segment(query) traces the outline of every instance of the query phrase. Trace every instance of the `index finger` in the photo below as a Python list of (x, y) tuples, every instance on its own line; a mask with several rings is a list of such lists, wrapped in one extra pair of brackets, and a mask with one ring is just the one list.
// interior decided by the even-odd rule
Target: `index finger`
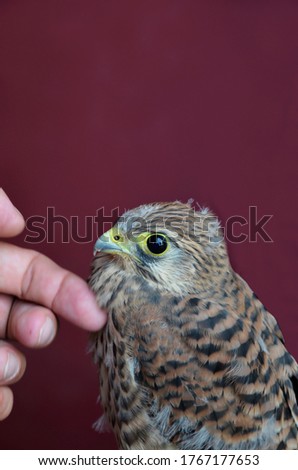
[(37, 252), (17, 247), (0, 241), (0, 292), (12, 295), (22, 299), (37, 303), (49, 308), (55, 313), (70, 321), (78, 326), (91, 331), (95, 331), (103, 327), (106, 321), (106, 314), (98, 307), (94, 296), (85, 282), (78, 276), (62, 268), (45, 256)]
[(24, 218), (18, 210), (12, 203), (2, 188), (0, 188), (0, 237), (11, 237), (21, 233), (24, 228), (25, 224)]

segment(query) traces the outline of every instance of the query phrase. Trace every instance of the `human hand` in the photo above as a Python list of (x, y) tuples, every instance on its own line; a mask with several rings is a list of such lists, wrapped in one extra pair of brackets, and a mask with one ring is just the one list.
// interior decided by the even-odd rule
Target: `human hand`
[[(13, 404), (13, 394), (8, 385), (12, 384), (20, 379), (25, 371), (26, 363), (24, 355), (11, 344), (10, 340), (16, 341), (26, 346), (37, 348), (47, 346), (55, 337), (57, 330), (57, 321), (55, 315), (59, 315), (80, 327), (92, 331), (99, 330), (105, 324), (106, 314), (98, 308), (94, 297), (87, 285), (82, 279), (62, 268), (45, 256), (35, 251), (25, 249), (0, 241), (0, 420), (5, 419), (11, 411)], [(18, 235), (24, 229), (25, 223), (21, 214), (11, 203), (4, 191), (0, 187), (0, 238), (6, 238)]]

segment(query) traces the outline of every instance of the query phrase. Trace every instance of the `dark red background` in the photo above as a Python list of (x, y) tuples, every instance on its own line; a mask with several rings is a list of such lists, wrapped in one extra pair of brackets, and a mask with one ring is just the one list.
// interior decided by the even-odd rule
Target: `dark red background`
[[(290, 350), (298, 358), (297, 337), (297, 163), (298, 135), (297, 130), (298, 80), (297, 39), (298, 4), (293, 1), (222, 1), (158, 0), (154, 1), (50, 0), (1, 0), (0, 5), (0, 86), (1, 151), (0, 172), (1, 184), (27, 218), (33, 215), (45, 216), (47, 206), (55, 207), (56, 214), (68, 217), (78, 215), (83, 231), (85, 215), (94, 215), (97, 208), (104, 206), (107, 214), (113, 207), (128, 208), (150, 201), (193, 198), (215, 210), (223, 222), (236, 213), (247, 218), (249, 205), (257, 206), (259, 215), (273, 214), (266, 228), (274, 243), (255, 242), (229, 245), (231, 256), (234, 265), (280, 322)], [(28, 365), (24, 379), (14, 387), (15, 405), (12, 416), (0, 425), (0, 447), (5, 448), (70, 448), (114, 448), (112, 436), (98, 434), (90, 427), (98, 416), (96, 372), (86, 352), (86, 333), (62, 321), (60, 335), (52, 346), (42, 351), (27, 351)], [(84, 277), (88, 276), (93, 244), (62, 243), (61, 230), (57, 227), (55, 244), (43, 243), (30, 246), (45, 253), (61, 264)], [(28, 246), (24, 241), (24, 235), (17, 242)]]

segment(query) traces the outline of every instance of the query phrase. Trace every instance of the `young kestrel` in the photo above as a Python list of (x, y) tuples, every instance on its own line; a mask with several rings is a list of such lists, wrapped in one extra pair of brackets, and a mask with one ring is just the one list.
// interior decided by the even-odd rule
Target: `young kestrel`
[(93, 335), (91, 340), (95, 361), (99, 366), (101, 401), (106, 417), (114, 431), (120, 448), (127, 449), (298, 449), (298, 365), (285, 347), (283, 337), (275, 318), (268, 312), (247, 284), (231, 267), (217, 217), (205, 209), (197, 212), (187, 204), (174, 202), (144, 205), (125, 213), (112, 228), (97, 240), (90, 283), (100, 306), (108, 310), (108, 322), (103, 331)]

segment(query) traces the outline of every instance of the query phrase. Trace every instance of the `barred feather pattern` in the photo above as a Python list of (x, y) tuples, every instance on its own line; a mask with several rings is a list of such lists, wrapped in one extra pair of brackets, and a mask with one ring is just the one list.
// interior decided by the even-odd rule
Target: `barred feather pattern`
[[(218, 220), (207, 210), (197, 212), (178, 202), (146, 205), (129, 212), (117, 223), (122, 232), (128, 229), (125, 220), (132, 216), (140, 216), (156, 230), (163, 231), (171, 239), (170, 225), (164, 226), (165, 217), (175, 223), (175, 237), (171, 240), (176, 250), (173, 259), (151, 262), (146, 258), (140, 263), (129, 257), (98, 253), (94, 260), (89, 283), (96, 295), (99, 305), (108, 310), (108, 322), (103, 331), (90, 335), (93, 355), (99, 369), (101, 400), (104, 412), (122, 449), (298, 449), (298, 410), (297, 403), (298, 365), (285, 347), (282, 334), (275, 319), (265, 308), (244, 280), (231, 269), (224, 240), (220, 237)], [(146, 228), (139, 226), (140, 233)]]

